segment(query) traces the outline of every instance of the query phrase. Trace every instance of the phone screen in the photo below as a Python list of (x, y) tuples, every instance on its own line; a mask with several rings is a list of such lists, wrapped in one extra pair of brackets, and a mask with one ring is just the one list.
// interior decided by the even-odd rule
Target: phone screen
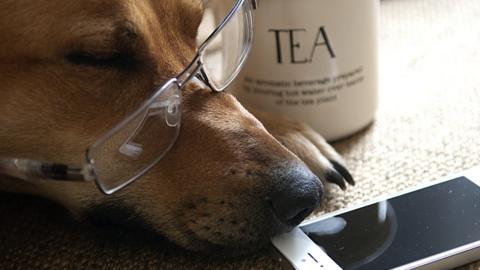
[(322, 248), (339, 266), (346, 270), (357, 269), (388, 269), (397, 267), (480, 240), (480, 188), (465, 177), (461, 177), (387, 200), (332, 217), (324, 220), (307, 225), (301, 228), (309, 238)]

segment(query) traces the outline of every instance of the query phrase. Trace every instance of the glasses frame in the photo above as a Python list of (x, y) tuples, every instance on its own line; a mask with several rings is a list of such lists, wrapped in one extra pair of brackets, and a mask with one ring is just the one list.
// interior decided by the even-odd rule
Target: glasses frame
[[(238, 0), (232, 9), (212, 33), (203, 43), (199, 48), (196, 56), (192, 62), (191, 65), (197, 62), (201, 66), (200, 70), (202, 78), (202, 80), (208, 87), (217, 92), (221, 92), (227, 88), (237, 76), (244, 64), (251, 49), (253, 41), (253, 12), (258, 6), (257, 0)], [(249, 28), (246, 34), (246, 42), (247, 46), (244, 46), (240, 56), (240, 61), (236, 68), (228, 79), (225, 83), (223, 87), (219, 88), (214, 85), (211, 81), (204, 68), (204, 63), (203, 59), (205, 54), (206, 48), (219, 34), (246, 1), (250, 1), (252, 5), (248, 6), (247, 4), (246, 16), (247, 22)]]
[[(110, 195), (127, 186), (141, 177), (160, 161), (164, 156), (164, 155), (170, 151), (174, 144), (173, 142), (166, 150), (147, 166), (131, 178), (115, 188), (111, 189), (106, 186), (100, 178), (97, 173), (95, 165), (95, 160), (92, 153), (95, 149), (100, 147), (114, 135), (133, 120), (141, 115), (146, 113), (148, 109), (163, 92), (171, 87), (177, 87), (181, 92), (178, 79), (176, 78), (172, 78), (163, 85), (140, 107), (133, 113), (124, 119), (107, 133), (99, 139), (86, 150), (86, 163), (83, 168), (89, 172), (89, 177), (93, 179), (98, 188), (106, 195)], [(176, 129), (175, 140), (178, 136), (181, 125), (181, 121), (180, 120)], [(181, 101), (180, 103), (180, 110), (181, 108)]]
[[(165, 90), (171, 87), (176, 87), (181, 91), (185, 85), (195, 77), (200, 80), (214, 92), (221, 92), (231, 83), (238, 74), (244, 64), (251, 47), (253, 40), (253, 11), (258, 7), (258, 0), (237, 0), (229, 12), (221, 22), (205, 41), (200, 45), (194, 58), (186, 68), (177, 76), (169, 80), (157, 89), (151, 97), (146, 101), (134, 112), (117, 124), (97, 141), (87, 148), (85, 155), (85, 162), (81, 169), (62, 164), (45, 162), (34, 160), (11, 158), (0, 158), (0, 174), (2, 174), (25, 180), (37, 179), (76, 182), (88, 182), (93, 181), (103, 194), (110, 195), (126, 187), (141, 177), (159, 162), (171, 149), (175, 143), (172, 143), (165, 151), (165, 152), (134, 176), (124, 183), (115, 188), (111, 189), (107, 188), (99, 178), (96, 172), (95, 161), (92, 156), (92, 152), (120, 130), (141, 114), (145, 112)], [(223, 87), (219, 88), (212, 84), (207, 72), (205, 72), (203, 58), (206, 50), (205, 49), (230, 21), (233, 17), (247, 1), (246, 16), (248, 26), (246, 39), (247, 45), (241, 53), (239, 64), (227, 81)], [(175, 136), (178, 139), (179, 127)]]

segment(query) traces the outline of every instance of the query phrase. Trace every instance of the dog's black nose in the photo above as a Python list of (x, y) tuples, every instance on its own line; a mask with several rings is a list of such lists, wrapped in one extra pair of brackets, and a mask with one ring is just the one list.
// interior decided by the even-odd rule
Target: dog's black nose
[(304, 165), (298, 165), (287, 169), (286, 173), (280, 173), (281, 176), (277, 178), (277, 183), (269, 199), (270, 199), (271, 207), (276, 217), (280, 222), (289, 227), (295, 226), (301, 223), (307, 216), (311, 214), (314, 209), (319, 206), (323, 192), (323, 188), (320, 180)]

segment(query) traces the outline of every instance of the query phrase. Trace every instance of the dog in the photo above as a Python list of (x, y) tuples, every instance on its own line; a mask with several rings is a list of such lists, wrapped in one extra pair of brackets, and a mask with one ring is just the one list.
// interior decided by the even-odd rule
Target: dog
[[(229, 93), (213, 93), (208, 89), (191, 85), (182, 90), (183, 122), (179, 137), (171, 151), (150, 171), (131, 185), (110, 196), (102, 195), (92, 182), (79, 183), (44, 181), (26, 181), (0, 175), (0, 191), (38, 195), (62, 204), (78, 219), (100, 224), (147, 226), (180, 246), (190, 250), (211, 253), (224, 250), (235, 252), (248, 251), (266, 244), (271, 236), (292, 229), (320, 205), (325, 183), (330, 182), (345, 188), (347, 183), (354, 183), (338, 153), (318, 134), (306, 125), (282, 117), (245, 108)], [(196, 54), (196, 36), (204, 10), (201, 0), (130, 1), (126, 0), (35, 0), (7, 0), (0, 3), (0, 101), (0, 156), (72, 163), (83, 161), (85, 149), (125, 117), (132, 104), (139, 104), (151, 96), (154, 89), (182, 71)]]

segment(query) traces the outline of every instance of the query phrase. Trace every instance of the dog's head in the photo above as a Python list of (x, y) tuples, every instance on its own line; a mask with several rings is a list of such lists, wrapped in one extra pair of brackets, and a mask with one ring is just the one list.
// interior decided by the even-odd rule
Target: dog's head
[[(107, 1), (90, 0), (62, 1), (43, 0), (33, 1), (17, 0), (0, 3), (0, 62), (0, 155), (75, 164), (83, 160), (85, 149), (149, 97), (158, 86), (182, 71), (195, 55), (197, 30), (203, 14), (202, 0), (131, 1), (127, 0)], [(183, 113), (182, 128), (176, 144), (161, 162), (135, 183), (111, 196), (103, 196), (92, 183), (57, 183), (43, 182), (29, 183), (11, 179), (2, 179), (3, 189), (30, 192), (46, 196), (63, 204), (79, 217), (99, 221), (126, 222), (139, 220), (180, 245), (195, 250), (245, 246), (260, 242), (266, 243), (268, 238), (297, 224), (318, 205), (322, 192), (321, 183), (297, 157), (275, 140), (255, 118), (238, 103), (234, 97), (226, 93), (213, 94), (210, 90), (187, 87), (183, 92)]]

